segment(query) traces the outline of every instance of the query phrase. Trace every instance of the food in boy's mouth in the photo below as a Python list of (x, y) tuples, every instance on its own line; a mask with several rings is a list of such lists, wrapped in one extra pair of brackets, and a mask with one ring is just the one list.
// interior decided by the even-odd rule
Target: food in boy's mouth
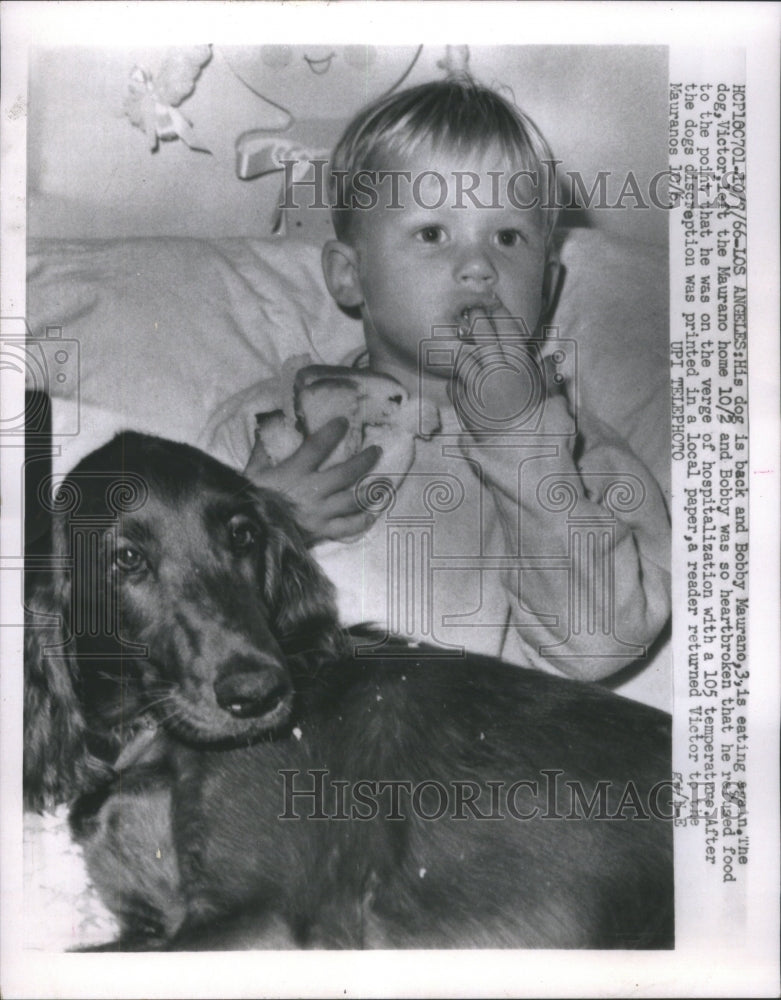
[(460, 320), (458, 326), (458, 335), (460, 340), (472, 342), (472, 325), (477, 314), (475, 307), (465, 307), (460, 314)]
[(317, 365), (309, 365), (297, 370), (291, 388), (282, 392), (289, 397), (283, 401), (283, 409), (256, 415), (256, 435), (271, 464), (276, 464), (294, 452), (306, 437), (310, 436), (335, 417), (347, 417), (349, 427), (343, 438), (320, 468), (326, 468), (341, 462), (371, 445), (379, 445), (384, 453), (370, 474), (404, 475), (414, 461), (415, 437), (429, 438), (439, 427), (439, 412), (429, 401), (410, 396), (406, 389), (392, 377), (349, 367)]
[(473, 329), (475, 322), (482, 318), (491, 322), (494, 314), (501, 304), (497, 295), (465, 305), (458, 314), (457, 322), (459, 339), (468, 342), (474, 342), (474, 336)]

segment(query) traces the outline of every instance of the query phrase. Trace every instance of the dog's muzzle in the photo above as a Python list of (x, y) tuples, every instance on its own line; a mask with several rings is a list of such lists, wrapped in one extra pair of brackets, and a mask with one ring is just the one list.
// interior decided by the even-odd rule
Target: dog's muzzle
[(287, 674), (279, 665), (266, 662), (258, 663), (245, 659), (240, 663), (232, 664), (231, 671), (218, 679), (213, 686), (218, 705), (236, 719), (257, 718), (277, 714), (292, 694), (292, 684)]

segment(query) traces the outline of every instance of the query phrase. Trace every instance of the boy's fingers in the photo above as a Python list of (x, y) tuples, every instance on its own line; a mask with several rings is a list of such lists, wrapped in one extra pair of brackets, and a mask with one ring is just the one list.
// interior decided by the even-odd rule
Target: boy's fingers
[(490, 313), (486, 310), (476, 308), (471, 311), (470, 317), (469, 336), (466, 341), (467, 345), (479, 347), (482, 344), (489, 344), (496, 339), (496, 326), (493, 317), (493, 313)]
[(253, 474), (258, 474), (271, 466), (271, 462), (259, 436), (256, 435), (253, 448), (244, 471), (245, 475), (252, 477)]
[(496, 306), (492, 307), (490, 315), (495, 324), (505, 326), (511, 323), (516, 332), (519, 332), (523, 324), (519, 322), (519, 318), (511, 314), (503, 302), (500, 301)]
[[(459, 353), (456, 371), (457, 380), (470, 383), (470, 393), (480, 396), (486, 391), (490, 391), (490, 383), (494, 377), (509, 376), (513, 373), (523, 377), (529, 366), (528, 341), (531, 337), (528, 325), (522, 317), (512, 315), (500, 300), (490, 311), (475, 311), (471, 329), (472, 337), (464, 343)], [(484, 378), (489, 378), (484, 386)]]
[(349, 426), (349, 421), (344, 417), (337, 417), (330, 420), (305, 440), (290, 460), (291, 464), (302, 471), (314, 471), (333, 451), (345, 435)]
[(337, 540), (361, 534), (369, 528), (374, 521), (374, 516), (364, 512), (337, 518), (328, 523), (323, 536), (333, 540)]
[(376, 445), (372, 445), (343, 462), (319, 473), (323, 491), (327, 495), (334, 494), (354, 485), (359, 479), (373, 468), (382, 454), (382, 448)]
[(352, 515), (359, 512), (368, 513), (360, 506), (354, 489), (345, 489), (331, 495), (320, 504), (320, 517), (325, 521)]
[(510, 312), (501, 300), (491, 311), (491, 316), (496, 332), (500, 335), (511, 335), (517, 337), (530, 337), (536, 324), (536, 317), (530, 325), (527, 317), (517, 315)]
[(352, 515), (360, 510), (354, 491), (349, 490), (345, 490), (333, 494), (326, 499), (321, 505), (320, 515), (323, 521), (329, 522), (334, 519)]
[(475, 346), (497, 344), (507, 337), (514, 340), (525, 339), (531, 336), (530, 328), (524, 318), (512, 315), (501, 301), (488, 312), (477, 312), (473, 320), (472, 333), (476, 342)]
[(493, 311), (473, 310), (471, 318), (470, 335), (463, 345), (459, 353), (458, 367), (462, 376), (469, 370), (479, 369), (484, 370), (494, 366), (502, 353), (497, 320)]

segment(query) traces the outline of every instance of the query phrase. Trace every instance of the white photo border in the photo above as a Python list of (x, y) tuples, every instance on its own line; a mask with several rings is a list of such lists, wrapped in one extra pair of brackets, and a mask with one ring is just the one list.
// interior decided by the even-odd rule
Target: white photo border
[[(265, 42), (360, 41), (495, 44), (498, 37), (522, 44), (680, 44), (703, 50), (741, 46), (747, 51), (750, 346), (751, 493), (751, 609), (749, 648), (763, 692), (752, 704), (755, 755), (748, 781), (755, 787), (751, 883), (746, 940), (733, 948), (679, 939), (672, 953), (501, 952), (409, 953), (269, 953), (161, 955), (47, 955), (21, 952), (18, 915), (21, 896), (21, 629), (0, 628), (2, 683), (2, 985), (5, 997), (499, 996), (776, 996), (778, 991), (779, 886), (778, 755), (779, 683), (779, 305), (778, 43), (781, 8), (778, 4), (532, 3), (419, 3), (413, 14), (408, 3), (263, 3)], [(28, 3), (2, 3), (2, 279), (0, 316), (25, 316), (25, 149), (26, 55), (29, 44), (150, 44), (242, 41), (253, 3)], [(19, 496), (21, 449), (0, 448), (4, 505), (0, 551), (6, 551), (20, 524), (8, 500)], [(22, 411), (23, 383), (3, 371), (2, 416)], [(8, 585), (2, 587), (3, 602), (17, 602), (20, 596)]]

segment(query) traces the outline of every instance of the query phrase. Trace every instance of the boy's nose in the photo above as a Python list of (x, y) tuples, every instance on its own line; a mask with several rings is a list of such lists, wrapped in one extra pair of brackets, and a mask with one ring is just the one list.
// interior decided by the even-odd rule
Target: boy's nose
[(459, 283), (481, 289), (492, 286), (497, 279), (497, 273), (488, 256), (482, 253), (473, 253), (459, 261), (456, 268), (456, 277)]

